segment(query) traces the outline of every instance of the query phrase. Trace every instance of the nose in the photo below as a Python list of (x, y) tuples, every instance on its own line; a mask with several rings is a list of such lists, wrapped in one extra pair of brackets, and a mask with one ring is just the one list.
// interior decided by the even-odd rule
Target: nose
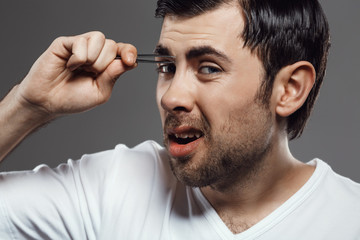
[(195, 86), (192, 81), (191, 76), (187, 76), (186, 74), (178, 74), (178, 71), (174, 76), (172, 80), (169, 81), (167, 88), (161, 98), (161, 107), (166, 111), (171, 113), (182, 112), (190, 112), (193, 110), (195, 103)]

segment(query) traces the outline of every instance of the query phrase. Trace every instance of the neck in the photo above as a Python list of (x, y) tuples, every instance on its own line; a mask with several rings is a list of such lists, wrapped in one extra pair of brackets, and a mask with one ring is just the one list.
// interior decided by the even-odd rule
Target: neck
[(268, 215), (282, 204), (304, 185), (313, 173), (314, 168), (302, 163), (294, 158), (289, 151), (287, 137), (281, 141), (279, 141), (269, 150), (255, 170), (245, 176), (241, 173), (241, 177), (232, 176), (216, 184), (201, 189), (204, 195), (212, 205), (222, 219), (233, 232), (237, 233), (245, 230)]

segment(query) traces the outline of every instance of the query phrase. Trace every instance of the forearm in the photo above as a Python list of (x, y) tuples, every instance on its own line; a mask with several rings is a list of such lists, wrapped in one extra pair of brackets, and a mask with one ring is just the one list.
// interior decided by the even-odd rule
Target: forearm
[[(58, 116), (86, 111), (107, 101), (110, 97), (116, 79), (125, 72), (136, 67), (136, 48), (129, 44), (117, 43), (107, 38), (100, 32), (90, 32), (81, 35), (57, 38), (43, 54), (38, 58), (21, 84), (14, 87), (10, 92), (0, 103), (0, 161), (30, 133), (52, 119)], [(118, 54), (122, 60), (115, 58)]]
[(34, 130), (45, 123), (51, 119), (44, 113), (38, 110), (34, 107), (28, 106), (17, 99), (18, 98), (17, 93), (18, 86), (15, 86), (9, 93), (0, 103), (0, 161), (5, 158), (8, 153), (13, 149), (29, 134)]

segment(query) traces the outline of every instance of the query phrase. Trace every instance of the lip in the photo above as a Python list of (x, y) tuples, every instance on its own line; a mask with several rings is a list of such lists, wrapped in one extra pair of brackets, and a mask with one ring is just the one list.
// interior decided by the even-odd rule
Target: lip
[(185, 144), (180, 144), (175, 141), (169, 139), (169, 143), (168, 150), (171, 156), (176, 157), (185, 157), (190, 155), (194, 153), (202, 140), (202, 137), (200, 137), (200, 138), (189, 143)]
[(203, 136), (195, 140), (185, 144), (181, 144), (176, 141), (175, 142), (174, 135), (176, 134), (181, 135), (179, 134), (193, 133), (197, 133), (201, 132), (202, 133), (201, 131), (195, 128), (188, 126), (182, 126), (174, 128), (168, 129), (167, 129), (166, 133), (168, 134), (168, 150), (171, 156), (181, 158), (186, 157), (192, 154), (194, 154), (197, 149), (199, 145), (203, 140)]
[(193, 127), (189, 126), (182, 125), (184, 126), (181, 126), (173, 128), (168, 128), (166, 131), (166, 132), (168, 135), (175, 134), (180, 134), (194, 132), (201, 132), (201, 131)]

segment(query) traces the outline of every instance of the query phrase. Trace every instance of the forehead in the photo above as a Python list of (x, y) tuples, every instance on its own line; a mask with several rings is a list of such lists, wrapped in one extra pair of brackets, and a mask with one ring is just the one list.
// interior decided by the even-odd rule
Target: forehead
[(209, 11), (194, 17), (183, 17), (168, 15), (164, 18), (164, 20), (160, 37), (159, 44), (171, 49), (175, 47), (182, 48), (187, 47), (187, 48), (199, 45), (210, 45), (218, 48), (225, 47), (230, 47), (227, 45), (241, 45), (241, 34), (244, 26), (244, 22), (239, 5), (234, 3), (229, 4), (224, 4), (215, 10)]

